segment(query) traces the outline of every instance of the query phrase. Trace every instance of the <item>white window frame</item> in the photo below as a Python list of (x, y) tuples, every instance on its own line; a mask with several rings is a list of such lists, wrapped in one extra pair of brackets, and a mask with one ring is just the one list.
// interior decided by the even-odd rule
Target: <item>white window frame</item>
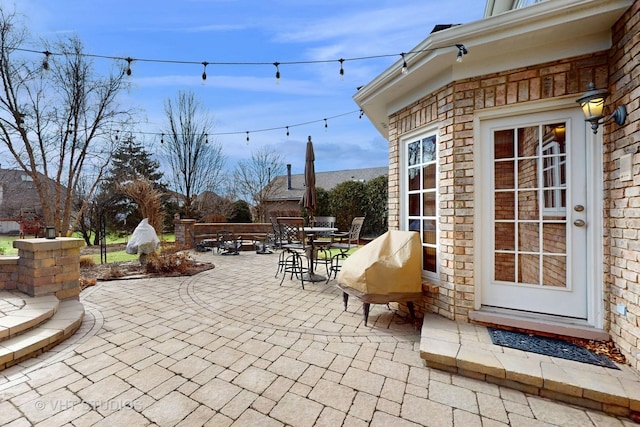
[[(409, 194), (413, 194), (423, 192), (422, 183), (422, 170), (425, 165), (429, 163), (433, 163), (435, 167), (435, 216), (424, 216), (422, 210), (423, 206), (420, 207), (422, 213), (418, 217), (411, 215), (412, 218), (419, 219), (420, 225), (420, 239), (422, 247), (434, 247), (436, 255), (435, 272), (425, 270), (421, 271), (424, 278), (435, 281), (439, 278), (440, 270), (440, 264), (439, 225), (440, 221), (439, 214), (439, 201), (440, 197), (439, 186), (440, 181), (439, 172), (439, 140), (436, 126), (431, 126), (404, 135), (399, 139), (400, 153), (399, 160), (400, 186), (400, 214), (399, 229), (409, 231)], [(415, 190), (409, 191), (408, 167), (408, 147), (410, 143), (418, 141), (423, 141), (431, 137), (435, 137), (435, 158), (432, 162), (420, 163), (420, 190)], [(423, 228), (425, 219), (435, 221), (435, 245), (427, 244), (423, 242)]]

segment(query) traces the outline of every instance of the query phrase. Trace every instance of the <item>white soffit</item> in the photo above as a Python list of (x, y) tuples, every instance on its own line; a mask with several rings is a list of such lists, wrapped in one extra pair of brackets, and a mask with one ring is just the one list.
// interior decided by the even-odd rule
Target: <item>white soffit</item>
[[(611, 46), (611, 27), (632, 4), (634, 0), (550, 0), (527, 7), (434, 33), (411, 51), (429, 51), (405, 55), (409, 70), (407, 76), (400, 73), (402, 61), (398, 61), (358, 91), (353, 98), (384, 137), (388, 138), (388, 116), (453, 81), (513, 69), (519, 68), (605, 50)], [(464, 44), (469, 53), (463, 57), (463, 63), (456, 62), (457, 43)]]

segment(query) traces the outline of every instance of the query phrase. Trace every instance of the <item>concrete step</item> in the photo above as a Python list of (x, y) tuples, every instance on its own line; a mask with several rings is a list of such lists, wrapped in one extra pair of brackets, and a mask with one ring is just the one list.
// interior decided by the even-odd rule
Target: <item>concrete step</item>
[(0, 298), (2, 302), (2, 306), (0, 310), (0, 345), (6, 340), (13, 338), (34, 328), (51, 318), (55, 313), (59, 305), (59, 300), (53, 295), (31, 297), (16, 291), (2, 291)]
[(84, 307), (78, 300), (66, 300), (58, 303), (57, 309), (53, 315), (49, 319), (26, 331), (0, 342), (0, 370), (13, 365), (29, 358), (34, 357), (46, 351), (69, 337), (80, 327), (84, 314)]
[(640, 378), (630, 366), (617, 364), (618, 370), (502, 347), (493, 344), (486, 327), (481, 325), (455, 322), (436, 315), (428, 314), (424, 316), (420, 345), (420, 353), (427, 366), (515, 389), (524, 392), (616, 415), (627, 416), (640, 411)]

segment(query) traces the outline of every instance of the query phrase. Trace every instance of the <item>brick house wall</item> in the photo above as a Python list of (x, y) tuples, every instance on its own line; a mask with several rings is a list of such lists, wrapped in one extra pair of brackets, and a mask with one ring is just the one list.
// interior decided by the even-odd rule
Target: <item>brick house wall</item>
[(608, 87), (608, 52), (601, 52), (556, 62), (487, 75), (475, 78), (456, 81), (404, 108), (391, 116), (389, 122), (390, 162), (389, 191), (389, 228), (397, 230), (400, 226), (399, 208), (400, 194), (400, 138), (405, 134), (428, 125), (437, 124), (439, 145), (440, 213), (440, 279), (436, 293), (427, 293), (425, 300), (426, 310), (460, 321), (468, 321), (468, 312), (474, 308), (475, 293), (474, 262), (474, 185), (473, 123), (474, 115), (477, 110), (569, 95), (580, 96), (588, 87), (589, 82), (595, 82), (596, 87)]
[[(640, 240), (640, 97), (640, 0), (638, 0), (613, 27), (613, 46), (610, 50), (549, 63), (456, 81), (394, 113), (389, 119), (390, 166), (389, 185), (389, 229), (400, 229), (400, 175), (404, 171), (400, 162), (400, 140), (405, 134), (429, 125), (436, 125), (439, 143), (440, 215), (440, 280), (425, 295), (424, 302), (427, 310), (458, 321), (469, 321), (469, 311), (473, 309), (475, 299), (474, 254), (474, 117), (478, 110), (564, 96), (579, 96), (587, 90), (591, 81), (599, 88), (608, 87), (612, 94), (607, 102), (609, 111), (621, 104), (625, 104), (629, 115), (624, 126), (609, 124), (602, 126), (604, 166), (604, 267), (605, 328), (633, 366), (640, 370), (638, 351), (640, 336)], [(632, 151), (634, 178), (630, 181), (619, 181), (619, 160), (621, 155)], [(618, 303), (626, 304), (627, 315), (617, 314), (616, 307)]]
[[(606, 295), (608, 329), (614, 341), (636, 369), (640, 370), (640, 359), (638, 355), (640, 336), (640, 239), (640, 74), (640, 1), (636, 1), (613, 27), (613, 46), (609, 53), (609, 89), (612, 94), (608, 102), (610, 106), (626, 105), (628, 117), (624, 126), (604, 126), (603, 135), (605, 143), (603, 148), (604, 170), (604, 222), (605, 226), (604, 247), (604, 283)], [(633, 176), (631, 181), (620, 181), (620, 156), (633, 152)], [(618, 314), (617, 303), (626, 305), (627, 314)]]

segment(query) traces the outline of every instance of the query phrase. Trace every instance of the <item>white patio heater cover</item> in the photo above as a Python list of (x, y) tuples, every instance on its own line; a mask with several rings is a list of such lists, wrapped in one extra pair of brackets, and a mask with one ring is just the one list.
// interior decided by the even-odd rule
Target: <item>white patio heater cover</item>
[(347, 292), (358, 296), (365, 301), (383, 303), (387, 301), (399, 301), (405, 298), (411, 298), (422, 293), (421, 264), (421, 256), (422, 248), (419, 233), (410, 231), (397, 231), (393, 230), (385, 233), (362, 247), (352, 254), (345, 260), (337, 277), (339, 287)]

